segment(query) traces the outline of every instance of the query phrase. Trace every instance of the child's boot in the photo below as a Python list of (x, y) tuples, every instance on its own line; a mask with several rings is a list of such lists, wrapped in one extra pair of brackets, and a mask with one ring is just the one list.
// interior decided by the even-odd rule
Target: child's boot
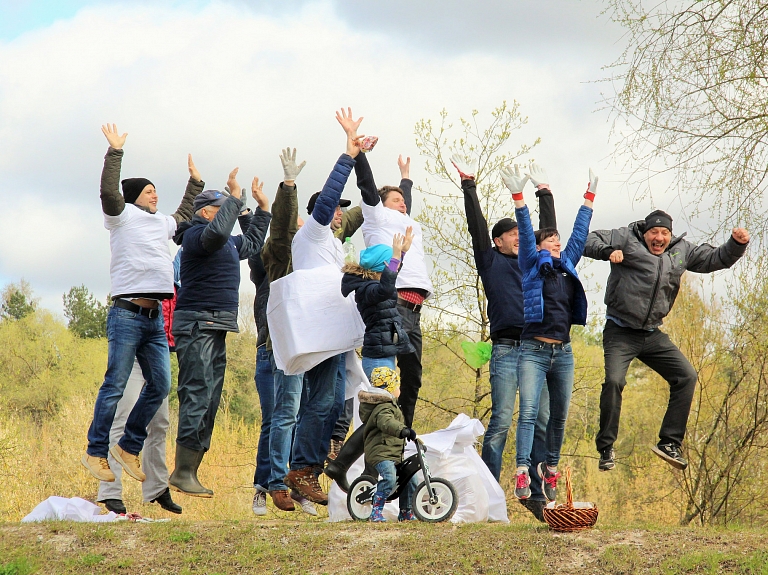
[(398, 522), (410, 521), (418, 520), (411, 509), (400, 509), (398, 517)]
[(375, 492), (373, 498), (372, 509), (370, 517), (370, 521), (375, 522), (385, 522), (386, 520), (383, 515), (383, 509), (386, 502), (386, 495), (382, 492)]

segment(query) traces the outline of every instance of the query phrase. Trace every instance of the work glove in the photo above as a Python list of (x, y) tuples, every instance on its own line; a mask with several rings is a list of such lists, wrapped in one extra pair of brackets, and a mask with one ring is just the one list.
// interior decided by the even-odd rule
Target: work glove
[(281, 152), (280, 159), (283, 167), (284, 175), (284, 181), (295, 181), (299, 174), (306, 164), (306, 160), (297, 166), (296, 161), (296, 147), (291, 152), (291, 148), (287, 148)]
[(529, 166), (529, 174), (526, 174), (530, 179), (533, 184), (538, 188), (539, 186), (549, 188), (549, 179), (545, 170), (539, 165), (532, 161)]
[(453, 154), (451, 157), (451, 162), (458, 171), (461, 179), (465, 180), (469, 179), (474, 180), (478, 166), (477, 164), (477, 160), (471, 160), (459, 154)]
[(417, 435), (415, 431), (411, 428), (406, 427), (401, 430), (400, 434), (400, 438), (407, 439), (413, 443), (416, 439)]
[(518, 201), (523, 199), (522, 192), (526, 184), (530, 178), (528, 175), (523, 176), (517, 164), (513, 166), (508, 166), (501, 169), (502, 180), (511, 193), (514, 200)]
[[(240, 211), (240, 215), (247, 213), (248, 209), (246, 206), (247, 200), (247, 194), (241, 192), (241, 197), (239, 198), (242, 204)], [(226, 196), (231, 196), (231, 191), (228, 185), (224, 187), (224, 192)]]
[(598, 176), (596, 176), (591, 168), (589, 170), (589, 181), (587, 189), (584, 195), (584, 198), (594, 202), (598, 181)]

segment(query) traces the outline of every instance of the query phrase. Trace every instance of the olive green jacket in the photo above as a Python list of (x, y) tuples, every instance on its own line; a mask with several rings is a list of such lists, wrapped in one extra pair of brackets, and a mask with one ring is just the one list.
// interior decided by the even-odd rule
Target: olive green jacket
[(364, 434), (364, 445), (365, 461), (369, 464), (374, 466), (383, 461), (401, 462), (406, 439), (400, 437), (401, 431), (406, 428), (403, 414), (392, 395), (385, 390), (375, 389), (371, 391), (361, 391), (357, 394), (360, 401), (359, 415), (365, 425)]

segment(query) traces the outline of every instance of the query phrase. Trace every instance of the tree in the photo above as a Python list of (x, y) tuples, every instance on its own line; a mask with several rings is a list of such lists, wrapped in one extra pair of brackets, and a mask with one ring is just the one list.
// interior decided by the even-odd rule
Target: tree
[[(672, 178), (668, 189), (679, 194), (684, 206), (691, 208), (691, 215), (709, 213), (724, 230), (738, 222), (747, 227), (760, 242), (768, 221), (762, 197), (768, 183), (768, 53), (768, 4), (761, 0), (691, 0), (653, 3), (647, 11), (640, 0), (610, 0), (612, 19), (626, 28), (628, 44), (621, 58), (611, 66), (616, 71), (611, 81), (618, 86), (615, 95), (607, 101), (614, 114), (614, 134), (618, 137), (617, 152), (627, 157), (634, 174), (629, 178), (641, 195), (649, 194), (650, 179), (664, 173)], [(624, 134), (624, 121), (629, 130)]]
[(68, 321), (68, 329), (80, 338), (99, 338), (106, 337), (106, 323), (109, 307), (97, 301), (85, 286), (81, 286), (72, 287), (68, 293), (63, 295), (64, 313)]
[(0, 317), (4, 320), (20, 320), (34, 312), (37, 305), (37, 301), (32, 295), (32, 290), (30, 284), (22, 278), (18, 284), (11, 283), (5, 286), (2, 292), (2, 304), (0, 304)]
[(469, 119), (460, 118), (455, 130), (446, 110), (441, 110), (439, 123), (429, 119), (419, 121), (415, 127), (417, 148), (426, 159), (425, 170), (441, 187), (434, 187), (430, 181), (416, 188), (425, 196), (424, 208), (417, 218), (423, 228), (425, 254), (431, 257), (433, 265), (431, 276), (435, 294), (426, 303), (430, 313), (423, 318), (424, 334), (428, 341), (448, 351), (465, 365), (471, 374), (473, 392), (470, 397), (452, 395), (436, 401), (423, 398), (428, 402), (450, 411), (470, 410), (473, 417), (485, 418), (489, 410), (481, 405), (490, 392), (486, 368), (472, 369), (466, 363), (460, 349), (461, 340), (488, 341), (490, 337), (485, 293), (474, 263), (471, 240), (467, 227), (460, 182), (456, 171), (450, 162), (450, 155), (457, 153), (477, 160), (478, 167), (475, 179), (479, 200), (490, 226), (502, 217), (509, 216), (513, 211), (511, 199), (501, 181), (499, 170), (530, 150), (539, 143), (538, 139), (531, 144), (521, 144), (514, 153), (505, 150), (513, 133), (528, 122), (520, 113), (517, 101), (509, 105), (505, 102), (492, 112), (489, 125), (482, 128), (480, 113), (474, 109)]

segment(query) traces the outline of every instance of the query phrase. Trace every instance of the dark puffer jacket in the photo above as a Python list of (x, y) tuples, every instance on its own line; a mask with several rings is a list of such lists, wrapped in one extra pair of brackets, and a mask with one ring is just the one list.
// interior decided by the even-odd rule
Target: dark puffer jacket
[(385, 268), (379, 280), (365, 278), (355, 273), (348, 272), (344, 274), (341, 285), (342, 294), (345, 298), (354, 291), (356, 304), (366, 327), (362, 351), (363, 357), (376, 358), (384, 358), (404, 354), (413, 353), (414, 349), (402, 324), (402, 320), (397, 309), (397, 292), (395, 286), (397, 274)]
[(374, 389), (370, 391), (359, 391), (358, 396), (360, 403), (359, 413), (364, 426), (364, 445), (365, 461), (370, 465), (374, 466), (383, 461), (401, 462), (406, 439), (399, 437), (405, 426), (404, 417), (393, 396), (385, 390), (379, 389)]

